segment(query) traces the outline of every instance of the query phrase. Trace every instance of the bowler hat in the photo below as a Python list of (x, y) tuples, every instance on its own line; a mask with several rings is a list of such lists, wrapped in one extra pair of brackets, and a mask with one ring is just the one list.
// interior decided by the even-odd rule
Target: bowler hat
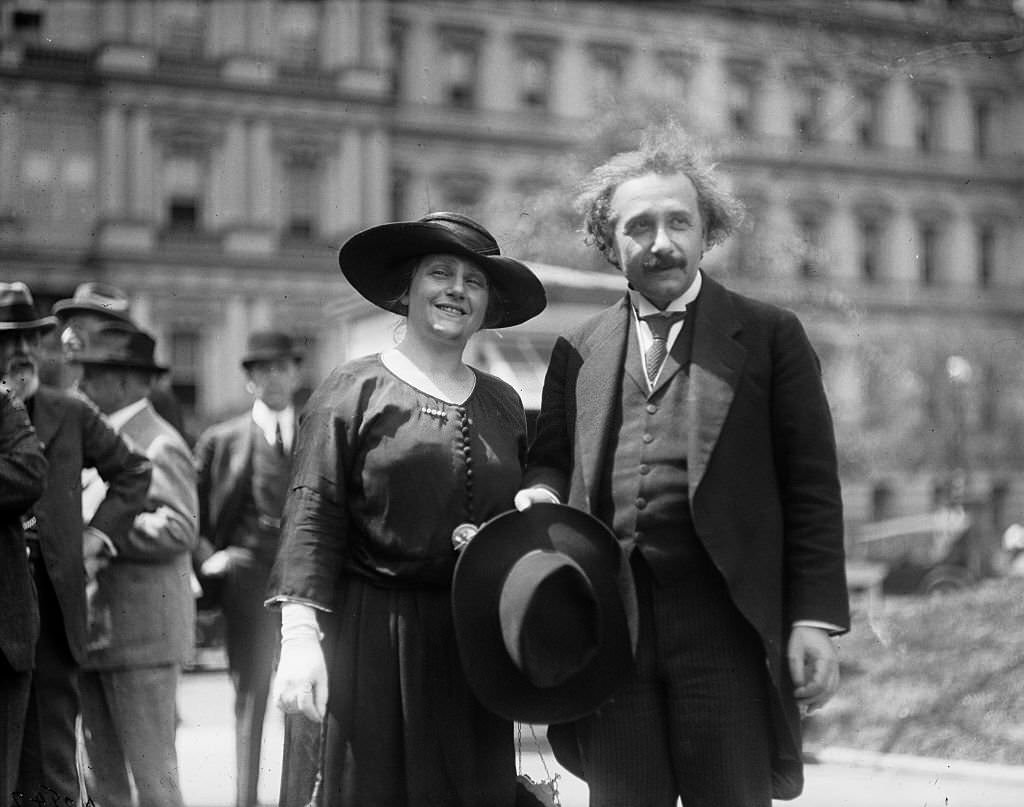
[(129, 323), (116, 321), (112, 321), (101, 325), (91, 333), (87, 344), (73, 354), (72, 361), (79, 364), (95, 365), (133, 369), (158, 373), (166, 372), (169, 367), (155, 363), (155, 341), (150, 335)]
[(56, 326), (57, 322), (56, 318), (51, 316), (38, 317), (34, 302), (31, 292), (26, 284), (20, 281), (13, 282), (0, 282), (0, 331), (27, 330), (35, 330), (44, 331), (49, 330)]
[(543, 311), (547, 303), (543, 284), (525, 264), (501, 254), (496, 240), (482, 225), (467, 216), (448, 212), (435, 212), (415, 221), (392, 222), (368, 228), (350, 237), (339, 251), (339, 265), (344, 276), (363, 297), (382, 308), (403, 315), (407, 314), (407, 306), (399, 299), (407, 289), (408, 278), (402, 270), (411, 259), (429, 254), (452, 254), (468, 259), (485, 273), (500, 302), (484, 326), (492, 328), (507, 327), (524, 322)]
[(506, 719), (539, 724), (570, 722), (594, 711), (612, 694), (631, 670), (638, 634), (637, 604), (630, 567), (616, 537), (603, 523), (587, 513), (565, 505), (538, 503), (523, 511), (509, 511), (485, 523), (461, 553), (454, 576), (452, 594), (455, 633), (463, 668), (470, 686), (484, 706)]
[(114, 286), (100, 282), (91, 281), (82, 283), (77, 286), (71, 298), (57, 301), (53, 307), (53, 313), (64, 321), (78, 313), (91, 313), (103, 315), (113, 319), (130, 322), (130, 301), (125, 292)]
[(247, 369), (254, 363), (270, 361), (285, 358), (301, 361), (303, 355), (300, 349), (295, 345), (291, 336), (285, 333), (277, 331), (257, 331), (250, 334), (247, 340), (246, 351), (241, 361), (242, 366)]

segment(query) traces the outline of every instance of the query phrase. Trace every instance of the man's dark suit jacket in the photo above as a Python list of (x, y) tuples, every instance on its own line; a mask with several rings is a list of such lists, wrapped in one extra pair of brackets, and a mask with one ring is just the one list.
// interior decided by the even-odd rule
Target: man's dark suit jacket
[[(690, 366), (687, 428), (678, 438), (686, 441), (692, 516), (696, 533), (724, 577), (736, 606), (761, 636), (773, 685), (777, 764), (776, 777), (800, 787), (800, 723), (785, 656), (790, 627), (796, 620), (816, 620), (847, 629), (849, 618), (844, 559), (842, 508), (832, 421), (823, 388), (818, 360), (797, 318), (791, 312), (732, 293), (705, 275), (695, 318)], [(607, 439), (620, 394), (631, 314), (628, 296), (556, 341), (545, 381), (535, 441), (531, 447), (524, 486), (547, 484), (572, 506), (595, 513), (603, 463), (611, 461)]]
[(92, 404), (80, 396), (41, 385), (33, 399), (33, 424), (44, 449), (49, 468), (45, 492), (35, 507), (41, 549), (46, 568), (60, 604), (69, 646), (76, 662), (81, 665), (85, 661), (87, 637), (81, 489), (81, 470), (93, 466), (108, 485), (108, 491), (89, 524), (105, 533), (116, 546), (127, 534), (135, 517), (144, 508), (152, 468), (145, 456), (133, 450), (110, 427)]
[(199, 528), (200, 540), (197, 562), (201, 563), (211, 554), (228, 546), (239, 521), (252, 469), (252, 442), (256, 428), (250, 410), (227, 421), (212, 426), (201, 435), (195, 450), (198, 475), (198, 489), (200, 512)]
[(11, 668), (17, 671), (32, 670), (39, 627), (39, 615), (27, 557), (21, 517), (40, 497), (44, 489), (47, 465), (40, 443), (23, 405), (7, 393), (0, 392), (0, 615), (0, 652)]

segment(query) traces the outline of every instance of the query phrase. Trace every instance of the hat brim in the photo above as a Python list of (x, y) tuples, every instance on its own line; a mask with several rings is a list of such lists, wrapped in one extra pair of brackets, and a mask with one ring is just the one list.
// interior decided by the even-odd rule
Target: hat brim
[(107, 307), (97, 304), (68, 299), (57, 301), (52, 308), (53, 313), (61, 320), (66, 320), (78, 313), (89, 313), (102, 315), (123, 322), (134, 324), (127, 312), (120, 312), (114, 311)]
[(546, 306), (546, 295), (543, 285), (533, 272), (522, 262), (500, 255), (485, 255), (466, 248), (448, 228), (428, 222), (394, 222), (369, 228), (354, 235), (341, 247), (338, 258), (341, 271), (350, 284), (365, 298), (381, 308), (404, 316), (408, 312), (399, 299), (406, 290), (404, 284), (408, 279), (399, 272), (408, 260), (430, 254), (454, 254), (470, 260), (487, 274), (489, 282), (497, 291), (502, 304), (495, 320), (487, 323), (485, 327), (498, 328), (518, 325), (539, 314)]
[(109, 359), (98, 357), (80, 356), (72, 355), (68, 361), (74, 364), (119, 368), (151, 372), (155, 374), (161, 374), (169, 371), (169, 366), (161, 365), (154, 363), (147, 363)]
[(240, 363), (243, 368), (248, 369), (255, 363), (275, 361), (279, 359), (290, 359), (298, 362), (302, 362), (304, 354), (297, 351), (286, 352), (274, 351), (268, 351), (263, 353), (254, 353), (246, 354), (242, 359)]
[[(484, 706), (505, 719), (540, 724), (573, 721), (593, 712), (610, 697), (632, 669), (638, 619), (631, 572), (617, 539), (605, 525), (587, 513), (565, 505), (536, 504), (524, 511), (509, 511), (484, 524), (460, 555), (453, 580), (452, 595), (454, 626), (463, 668), (471, 688)], [(547, 688), (535, 686), (510, 658), (503, 642), (498, 605), (504, 580), (512, 567), (525, 553), (538, 549), (560, 551), (578, 563), (592, 585), (601, 613), (601, 639), (596, 655), (584, 668), (559, 685)]]
[(56, 327), (58, 323), (57, 317), (49, 316), (44, 317), (22, 322), (0, 322), (0, 331), (33, 330), (48, 331)]

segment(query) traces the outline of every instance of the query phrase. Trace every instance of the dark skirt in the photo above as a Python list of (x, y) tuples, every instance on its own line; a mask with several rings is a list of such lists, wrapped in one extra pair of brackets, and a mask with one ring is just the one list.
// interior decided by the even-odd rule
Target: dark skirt
[(325, 627), (330, 691), (327, 716), (323, 728), (317, 803), (323, 807), (428, 807), (512, 806), (515, 798), (515, 769), (513, 725), (483, 709), (470, 690), (459, 662), (451, 617), (450, 590), (379, 588), (359, 579), (346, 578), (340, 607)]

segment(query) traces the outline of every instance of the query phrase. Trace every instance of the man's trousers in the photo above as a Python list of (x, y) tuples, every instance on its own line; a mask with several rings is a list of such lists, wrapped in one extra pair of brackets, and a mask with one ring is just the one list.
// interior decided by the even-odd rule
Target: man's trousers
[(83, 769), (87, 792), (93, 801), (102, 807), (133, 807), (132, 784), (138, 795), (137, 807), (182, 807), (175, 742), (176, 736), (176, 698), (179, 675), (178, 665), (166, 664), (157, 666), (104, 671), (82, 671), (80, 678), (82, 705), (83, 753)]

